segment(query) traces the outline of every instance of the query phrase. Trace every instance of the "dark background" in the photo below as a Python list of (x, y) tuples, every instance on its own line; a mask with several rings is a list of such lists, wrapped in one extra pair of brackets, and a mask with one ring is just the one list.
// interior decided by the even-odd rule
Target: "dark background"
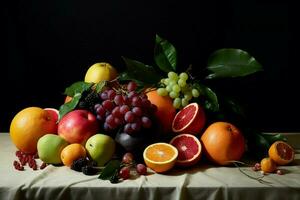
[(42, 1), (36, 0), (18, 0), (3, 4), (1, 12), (4, 23), (1, 29), (4, 34), (1, 38), (2, 55), (0, 73), (1, 94), (0, 113), (0, 132), (8, 131), (10, 122), (15, 114), (22, 109), (29, 106), (52, 107), (58, 108), (64, 101), (63, 90), (75, 81), (83, 80), (86, 71), (93, 63), (103, 61), (110, 62), (119, 70), (124, 69), (124, 65), (121, 59), (122, 55), (142, 61), (148, 64), (153, 64), (153, 55), (154, 39), (156, 33), (172, 42), (177, 48), (179, 56), (179, 62), (182, 69), (191, 64), (199, 71), (205, 67), (208, 56), (215, 50), (222, 48), (239, 48), (247, 51), (257, 59), (264, 67), (264, 72), (254, 75), (242, 80), (224, 81), (222, 92), (236, 95), (245, 105), (248, 112), (249, 121), (264, 131), (300, 131), (300, 126), (295, 115), (299, 113), (298, 100), (294, 91), (297, 87), (296, 76), (292, 68), (292, 54), (290, 46), (292, 38), (291, 28), (289, 22), (289, 8), (288, 1), (277, 2), (271, 1), (230, 0), (220, 1), (186, 1), (179, 3), (170, 0), (162, 1), (123, 1), (112, 0), (108, 1), (96, 0), (87, 1), (65, 0)]

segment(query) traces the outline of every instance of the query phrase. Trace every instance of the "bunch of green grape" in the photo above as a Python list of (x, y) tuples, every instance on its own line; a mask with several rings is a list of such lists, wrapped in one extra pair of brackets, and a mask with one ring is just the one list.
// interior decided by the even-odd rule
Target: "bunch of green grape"
[(189, 75), (185, 72), (183, 72), (178, 75), (178, 74), (172, 71), (168, 73), (168, 78), (161, 79), (161, 81), (162, 87), (158, 88), (157, 91), (158, 95), (162, 96), (166, 96), (169, 95), (173, 100), (173, 106), (177, 109), (184, 107), (189, 104), (189, 102), (193, 97), (195, 98), (199, 97), (200, 93), (199, 92), (196, 88), (193, 88), (191, 83), (188, 83)]

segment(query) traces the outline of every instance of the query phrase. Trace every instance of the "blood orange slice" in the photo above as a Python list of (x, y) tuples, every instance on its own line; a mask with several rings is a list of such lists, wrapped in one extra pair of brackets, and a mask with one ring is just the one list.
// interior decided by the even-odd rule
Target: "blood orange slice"
[(178, 133), (182, 132), (191, 134), (195, 134), (199, 133), (204, 126), (205, 124), (206, 119), (204, 111), (197, 103), (191, 103), (178, 112), (175, 117), (172, 123), (172, 128), (173, 132)]
[(178, 152), (178, 157), (175, 165), (187, 167), (195, 164), (199, 161), (201, 156), (202, 148), (201, 144), (198, 138), (197, 139), (194, 135), (188, 134), (181, 134), (176, 136), (171, 140), (170, 144), (171, 144), (177, 148)]
[(294, 160), (294, 150), (290, 145), (285, 142), (281, 141), (277, 141), (273, 143), (269, 149), (268, 153), (270, 158), (277, 164), (280, 165), (284, 165), (288, 164)]

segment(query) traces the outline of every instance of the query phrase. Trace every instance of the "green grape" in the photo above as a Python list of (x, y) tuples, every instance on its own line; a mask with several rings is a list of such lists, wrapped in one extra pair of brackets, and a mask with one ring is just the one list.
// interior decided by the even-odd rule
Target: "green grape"
[(173, 101), (173, 107), (177, 109), (179, 109), (181, 106), (181, 99), (179, 98), (175, 98)]
[(169, 84), (170, 80), (169, 78), (165, 78), (164, 80), (164, 84), (167, 85)]
[(184, 72), (182, 72), (181, 74), (180, 72), (179, 78), (185, 80), (185, 82), (188, 78), (188, 74)]
[(186, 86), (186, 80), (180, 78), (178, 81), (178, 85), (182, 88)]
[(166, 79), (162, 79), (161, 78), (160, 83), (164, 84), (165, 80)]
[(157, 91), (158, 95), (163, 96), (167, 96), (168, 95), (168, 91), (164, 88), (161, 88), (157, 89)]
[(172, 86), (171, 85), (167, 85), (165, 89), (168, 91), (166, 92), (171, 92), (172, 90)]
[(168, 85), (171, 85), (169, 86), (173, 87), (173, 85), (177, 85), (176, 81), (172, 80), (171, 80)]
[(174, 91), (171, 91), (169, 94), (169, 96), (173, 99), (177, 98), (178, 96), (179, 98), (179, 93)]
[(198, 90), (196, 89), (192, 89), (192, 96), (196, 98), (199, 97), (200, 94)]
[(173, 80), (177, 82), (178, 78), (178, 77), (177, 73), (171, 71), (171, 72), (168, 73), (168, 75), (169, 79)]
[(181, 89), (180, 89), (179, 85), (175, 84), (172, 86), (172, 90), (177, 93), (179, 93)]
[(188, 105), (189, 101), (189, 100), (185, 98), (184, 97), (181, 101), (182, 106), (184, 107)]
[(193, 95), (192, 97), (192, 92), (190, 91), (188, 91), (184, 93), (184, 98), (188, 100), (188, 101), (192, 99)]

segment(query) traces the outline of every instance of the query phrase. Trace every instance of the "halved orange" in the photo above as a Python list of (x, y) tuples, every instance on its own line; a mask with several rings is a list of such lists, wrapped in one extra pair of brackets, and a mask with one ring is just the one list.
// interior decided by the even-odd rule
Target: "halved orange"
[(290, 145), (283, 141), (277, 141), (273, 143), (269, 149), (268, 153), (270, 158), (277, 164), (280, 165), (284, 165), (288, 164), (294, 160), (294, 150)]
[(169, 144), (165, 143), (155, 143), (151, 145), (150, 145), (144, 150), (143, 155), (145, 163), (147, 166), (156, 172), (160, 173), (165, 172), (171, 169), (175, 164), (176, 160), (178, 156), (178, 150), (173, 146)]

